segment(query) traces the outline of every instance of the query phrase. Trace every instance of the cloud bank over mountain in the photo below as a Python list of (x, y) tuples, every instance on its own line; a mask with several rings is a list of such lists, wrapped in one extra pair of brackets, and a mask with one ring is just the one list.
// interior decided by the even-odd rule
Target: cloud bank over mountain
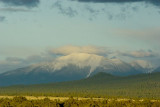
[[(76, 65), (80, 67), (89, 66), (91, 67), (91, 72), (96, 69), (97, 66), (101, 65), (101, 61), (104, 59), (111, 60), (118, 64), (119, 61), (114, 59), (118, 59), (129, 63), (134, 62), (134, 63), (130, 65), (136, 65), (138, 63), (141, 67), (142, 68), (146, 67), (147, 64), (150, 63), (154, 62), (155, 61), (149, 59), (157, 59), (159, 56), (155, 52), (151, 51), (140, 50), (136, 51), (125, 51), (112, 49), (107, 47), (87, 46), (80, 46), (66, 45), (68, 46), (64, 46), (57, 48), (48, 49), (47, 51), (40, 55), (36, 55), (30, 56), (26, 58), (10, 57), (6, 58), (4, 61), (0, 61), (0, 66), (4, 66), (2, 71), (2, 69), (1, 68), (1, 72), (5, 72), (4, 71), (14, 69), (12, 68), (27, 66), (33, 64), (48, 62), (52, 62), (53, 66), (53, 69), (57, 70), (61, 68), (70, 64)], [(153, 63), (153, 66), (155, 66), (155, 64)], [(114, 61), (118, 61), (118, 62), (116, 62)], [(151, 66), (152, 64), (150, 64), (150, 65)], [(6, 70), (5, 69), (6, 66)]]
[(109, 53), (109, 49), (108, 51), (107, 48), (103, 47), (89, 46), (79, 46), (67, 45), (69, 46), (58, 47), (60, 48), (51, 49), (50, 48), (49, 53), (54, 54), (62, 55), (66, 55), (74, 53), (85, 53), (92, 54), (103, 55), (107, 55), (105, 54)]
[(124, 56), (129, 56), (130, 57), (137, 58), (150, 57), (155, 57), (157, 54), (151, 51), (152, 50), (147, 51), (141, 50), (136, 51), (127, 52), (123, 53), (124, 52), (120, 53)]

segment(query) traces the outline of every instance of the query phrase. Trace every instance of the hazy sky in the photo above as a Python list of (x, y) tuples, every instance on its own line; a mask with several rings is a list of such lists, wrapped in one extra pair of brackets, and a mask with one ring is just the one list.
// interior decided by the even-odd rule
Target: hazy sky
[(119, 0), (112, 0), (112, 2), (109, 0), (44, 0), (13, 0), (0, 0), (0, 61), (4, 61), (9, 57), (14, 57), (25, 58), (34, 55), (40, 55), (44, 53), (49, 49), (67, 45), (78, 46), (87, 46), (108, 47), (111, 49), (119, 51), (124, 51), (129, 53), (134, 52), (147, 52), (153, 56), (152, 54), (159, 56), (160, 50), (160, 3), (156, 0), (121, 0), (117, 2)]

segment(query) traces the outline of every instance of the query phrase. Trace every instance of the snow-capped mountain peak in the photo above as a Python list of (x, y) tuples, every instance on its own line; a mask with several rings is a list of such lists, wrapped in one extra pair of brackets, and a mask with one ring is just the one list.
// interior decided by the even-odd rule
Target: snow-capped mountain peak
[[(59, 70), (64, 67), (70, 64), (75, 65), (81, 68), (87, 67), (87, 66), (91, 67), (90, 72), (90, 73), (94, 71), (100, 64), (101, 60), (105, 58), (103, 56), (99, 56), (94, 54), (80, 53), (73, 53), (71, 54), (57, 58), (56, 60), (52, 62), (52, 69), (53, 67), (54, 71)], [(88, 75), (89, 77), (89, 74)]]
[[(136, 61), (131, 63), (127, 63), (121, 60), (116, 58), (112, 59), (109, 59), (105, 57), (93, 54), (83, 53), (73, 53), (68, 55), (67, 55), (56, 58), (54, 61), (50, 62), (46, 62), (38, 64), (36, 64), (26, 67), (17, 69), (0, 74), (0, 79), (1, 81), (5, 81), (8, 85), (15, 84), (27, 84), (40, 83), (55, 82), (66, 81), (82, 79), (90, 76), (95, 74), (99, 72), (104, 72), (109, 73), (113, 75), (123, 76), (139, 74), (140, 73), (145, 73), (150, 71), (152, 67), (150, 64), (144, 61)], [(17, 79), (15, 82), (15, 77)], [(13, 81), (13, 83), (10, 81)]]

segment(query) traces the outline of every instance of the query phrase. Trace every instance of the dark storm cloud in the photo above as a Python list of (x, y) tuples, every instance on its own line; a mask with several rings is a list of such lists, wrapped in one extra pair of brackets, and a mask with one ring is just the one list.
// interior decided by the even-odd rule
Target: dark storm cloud
[(0, 16), (0, 22), (1, 22), (5, 20), (5, 16)]
[(80, 2), (89, 2), (102, 3), (126, 3), (139, 2), (144, 2), (155, 5), (156, 6), (160, 6), (160, 1), (158, 0), (77, 0)]
[(76, 10), (69, 6), (68, 7), (64, 7), (61, 2), (62, 1), (57, 1), (53, 4), (53, 8), (57, 8), (59, 12), (60, 13), (64, 15), (66, 15), (70, 17), (73, 17), (77, 15), (78, 13)]
[(38, 5), (40, 1), (38, 0), (0, 0), (0, 2), (4, 3), (8, 5), (19, 6), (33, 7), (34, 7)]
[(0, 8), (0, 11), (11, 12), (31, 12), (31, 10), (30, 9), (22, 8)]
[(147, 2), (152, 4), (156, 6), (160, 6), (160, 0), (147, 0), (149, 1), (146, 0)]
[(77, 0), (80, 2), (97, 2), (95, 3), (102, 2), (103, 3), (104, 2), (117, 3), (131, 2), (135, 2), (148, 1), (146, 0)]

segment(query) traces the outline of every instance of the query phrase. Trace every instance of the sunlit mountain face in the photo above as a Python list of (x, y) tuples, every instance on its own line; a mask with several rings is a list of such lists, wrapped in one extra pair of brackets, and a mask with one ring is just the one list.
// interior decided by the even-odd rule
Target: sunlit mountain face
[[(22, 76), (20, 80), (24, 80), (24, 82), (30, 78), (30, 84), (35, 77), (40, 77), (40, 80), (35, 80), (35, 83), (43, 83), (55, 81), (62, 81), (75, 80), (89, 77), (99, 72), (105, 72), (113, 75), (124, 76), (133, 75), (143, 73), (150, 73), (157, 69), (160, 65), (160, 20), (160, 2), (157, 0), (0, 0), (0, 73), (0, 77), (6, 80), (11, 80), (20, 76)], [(17, 84), (22, 81), (17, 80)]]

